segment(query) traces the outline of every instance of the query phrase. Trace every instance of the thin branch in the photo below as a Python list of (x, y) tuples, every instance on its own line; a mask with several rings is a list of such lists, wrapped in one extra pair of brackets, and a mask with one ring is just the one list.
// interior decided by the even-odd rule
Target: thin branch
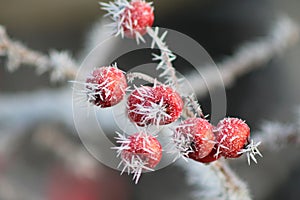
[(247, 187), (245, 183), (239, 179), (226, 163), (227, 162), (218, 161), (216, 161), (209, 165), (221, 182), (221, 184), (223, 188), (223, 194), (220, 195), (224, 198), (221, 199), (232, 200), (251, 200), (251, 198)]
[(202, 110), (200, 105), (199, 104), (198, 100), (197, 100), (195, 95), (193, 95), (195, 94), (191, 95), (186, 98), (188, 102), (188, 105), (193, 109), (196, 114), (197, 115), (202, 118), (204, 118), (205, 117)]
[[(298, 24), (288, 17), (284, 16), (285, 17), (279, 17), (270, 31), (266, 36), (250, 42), (248, 42), (242, 45), (229, 57), (223, 61), (217, 64), (225, 87), (229, 87), (240, 77), (248, 73), (257, 69), (265, 66), (264, 64), (276, 56), (284, 52), (288, 48), (296, 44), (299, 40), (299, 29)], [(210, 65), (202, 70), (203, 74), (201, 74), (207, 81), (210, 85), (210, 87), (216, 87), (214, 88), (222, 87), (222, 82), (215, 78), (216, 77), (215, 70), (211, 70)], [(203, 96), (207, 94), (206, 84), (199, 84), (199, 75), (189, 74), (188, 79), (193, 87), (198, 97)]]
[[(299, 41), (299, 29), (297, 24), (288, 17), (279, 18), (270, 32), (265, 38), (261, 38), (255, 41), (244, 44), (229, 58), (218, 64), (221, 75), (225, 86), (230, 86), (239, 77), (260, 67), (276, 55), (282, 53), (289, 47)], [(12, 41), (7, 35), (4, 27), (0, 26), (0, 55), (4, 55), (8, 57), (7, 64), (7, 68), (11, 71), (15, 71), (22, 63), (36, 67), (38, 73), (42, 73), (46, 71), (51, 71), (51, 80), (55, 81), (67, 79), (74, 79), (77, 70), (77, 66), (74, 60), (70, 58), (69, 54), (66, 52), (62, 52), (52, 51), (48, 56), (41, 53), (30, 49), (21, 44), (20, 42)], [(176, 72), (172, 65), (172, 62), (175, 58), (163, 41), (165, 34), (161, 37), (158, 37), (158, 31), (154, 31), (150, 28), (147, 28), (148, 34), (152, 37), (154, 42), (161, 50), (162, 55), (154, 58), (161, 60), (161, 65), (166, 67), (161, 75), (169, 75), (168, 82), (176, 82)], [(197, 96), (202, 96), (207, 93), (205, 84), (199, 84), (199, 77), (190, 73), (189, 78)], [(219, 87), (220, 82), (215, 79), (215, 75), (208, 67), (202, 75), (208, 80), (211, 85), (209, 86)], [(95, 39), (98, 35), (94, 35)]]
[(251, 200), (247, 187), (233, 172), (227, 165), (226, 162), (220, 161), (215, 161), (214, 163), (207, 165), (189, 159), (187, 164), (183, 159), (179, 159), (175, 164), (181, 168), (186, 172), (186, 179), (188, 184), (194, 187), (194, 189), (191, 194), (194, 200), (212, 200), (210, 199), (219, 200)]
[(150, 76), (143, 73), (137, 72), (129, 72), (131, 73), (127, 73), (126, 76), (128, 81), (131, 82), (135, 79), (140, 79), (145, 81), (149, 83), (155, 84), (156, 83), (160, 83), (157, 81), (158, 80)]
[(276, 151), (278, 151), (283, 148), (288, 148), (292, 146), (299, 146), (300, 144), (300, 129), (299, 125), (295, 124), (285, 124), (278, 122), (264, 122), (261, 127), (261, 130), (256, 132), (253, 137), (255, 141), (261, 141), (262, 143), (260, 147), (261, 150)]
[[(69, 88), (63, 88), (59, 90), (47, 90), (13, 94), (1, 94), (0, 103), (0, 128), (5, 128), (14, 127), (18, 124), (31, 124), (40, 120), (57, 120), (71, 128), (75, 126), (74, 125), (72, 114), (72, 103), (71, 105), (72, 90)], [(34, 105), (34, 109), (33, 107), (27, 105)]]
[(56, 51), (51, 51), (48, 56), (37, 51), (32, 50), (20, 43), (21, 42), (11, 40), (8, 36), (4, 27), (0, 25), (0, 55), (7, 56), (7, 69), (10, 71), (14, 71), (22, 65), (29, 65), (36, 68), (36, 71), (40, 74), (50, 70), (51, 76), (51, 81), (56, 82), (54, 81), (59, 81), (71, 79), (74, 79), (77, 72), (77, 67), (76, 63), (70, 56), (68, 52), (64, 51), (60, 52)]
[(153, 60), (159, 60), (160, 62), (158, 65), (157, 69), (162, 69), (163, 71), (160, 75), (160, 77), (165, 77), (166, 79), (166, 84), (168, 84), (172, 86), (175, 86), (175, 88), (178, 88), (178, 82), (176, 74), (176, 71), (172, 64), (172, 63), (176, 58), (176, 57), (168, 48), (168, 47), (164, 41), (165, 36), (166, 38), (167, 32), (164, 32), (160, 37), (158, 36), (159, 32), (159, 28), (157, 26), (154, 31), (151, 27), (147, 27), (147, 32), (148, 34), (153, 40), (151, 47), (152, 48), (154, 48), (156, 44), (160, 51), (161, 51), (161, 55), (157, 55), (153, 54), (154, 57)]

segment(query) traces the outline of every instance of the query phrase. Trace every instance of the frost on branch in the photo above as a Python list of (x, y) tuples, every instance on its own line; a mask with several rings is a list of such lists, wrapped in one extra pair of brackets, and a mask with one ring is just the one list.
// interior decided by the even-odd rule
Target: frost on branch
[[(71, 57), (70, 53), (66, 51), (65, 51), (60, 52), (52, 50), (49, 55), (50, 61), (52, 63), (51, 80), (51, 81), (55, 82), (62, 81), (66, 80), (67, 77), (65, 76), (73, 76), (72, 74), (75, 72), (76, 64), (74, 60)], [(46, 70), (48, 69), (43, 69)]]
[[(145, 155), (154, 155), (154, 151), (153, 151), (145, 145), (149, 139), (147, 134), (146, 142), (138, 142), (138, 144), (142, 144), (142, 154), (134, 152), (137, 148), (130, 146), (130, 144), (133, 140), (129, 136), (128, 138), (119, 136), (119, 141), (121, 145), (118, 150), (126, 153), (120, 153), (122, 161), (121, 164), (125, 164), (123, 171), (127, 171), (134, 174), (134, 178), (137, 182), (143, 170), (150, 170), (153, 168), (146, 166), (151, 164), (150, 160), (144, 160)], [(148, 27), (147, 30), (148, 34), (153, 38), (153, 46), (157, 45), (161, 50), (161, 55), (155, 55), (155, 59), (159, 61), (158, 69), (163, 69), (161, 75), (167, 79), (165, 83), (176, 89), (177, 79), (175, 74), (175, 70), (172, 66), (172, 62), (175, 58), (174, 54), (169, 50), (164, 41), (167, 34), (166, 32), (159, 36), (158, 29), (154, 30)], [(228, 199), (249, 199), (248, 191), (243, 189), (244, 185), (234, 182), (234, 176), (230, 174), (225, 165), (217, 163), (211, 165), (212, 170), (214, 170), (221, 183), (221, 189), (222, 193), (217, 197)], [(55, 52), (50, 54), (49, 58), (45, 57), (46, 61), (49, 59), (52, 66), (52, 74), (55, 79), (63, 79), (70, 71), (71, 76), (74, 75), (72, 65), (76, 65), (66, 53)], [(114, 81), (110, 82), (109, 84), (107, 80), (100, 84), (87, 83), (87, 88), (91, 90), (87, 95), (88, 101), (96, 101), (98, 95), (102, 100), (111, 95), (111, 92), (108, 88), (116, 82)], [(155, 104), (150, 102), (150, 108), (147, 108), (149, 112), (154, 111), (153, 117), (160, 122), (160, 118), (166, 117), (170, 119), (171, 115), (167, 111), (168, 106), (164, 105), (165, 98), (160, 98)], [(120, 7), (128, 7), (129, 9), (133, 6), (126, 1), (119, 0), (114, 3), (107, 4), (107, 10), (113, 12), (121, 12), (123, 8)], [(250, 143), (238, 153), (248, 153), (248, 161), (250, 157), (255, 161), (254, 155), (261, 155), (257, 149), (258, 144)], [(184, 145), (179, 148), (188, 151), (192, 148), (190, 134), (187, 138), (188, 139), (175, 136), (175, 140)], [(198, 103), (192, 99), (190, 99), (190, 106), (198, 115), (202, 117), (202, 112)], [(128, 28), (133, 33), (134, 22), (131, 18), (132, 12), (127, 12), (130, 20), (126, 22), (124, 27), (122, 26), (123, 29)], [(256, 64), (255, 59), (265, 61), (260, 57), (262, 53), (255, 48), (252, 51), (257, 53), (253, 60), (245, 60), (250, 61), (250, 65)], [(239, 68), (232, 71), (230, 74), (233, 74), (233, 79), (250, 69), (247, 69), (240, 74), (238, 73), (233, 73), (241, 70)], [(15, 59), (11, 59), (11, 63), (21, 63), (16, 55)], [(97, 91), (99, 85), (104, 88), (104, 94)], [(140, 32), (136, 32), (137, 41), (142, 40), (141, 36), (139, 36)], [(4, 45), (0, 47), (0, 53), (5, 54), (3, 50)], [(41, 63), (42, 68), (48, 70), (47, 64), (43, 65)], [(125, 20), (125, 15), (120, 15), (118, 19), (122, 19), (124, 16), (123, 23)], [(265, 54), (269, 58), (275, 53), (271, 50), (271, 55)], [(223, 137), (220, 143), (224, 142), (228, 137)], [(161, 112), (162, 110), (165, 115), (161, 115), (156, 113)], [(16, 64), (10, 64), (13, 69)], [(58, 68), (62, 65), (67, 67), (62, 68)], [(231, 142), (238, 138), (233, 137)], [(123, 5), (122, 2), (127, 2), (128, 4)], [(115, 5), (119, 6), (115, 11)], [(7, 53), (8, 57), (12, 53)], [(223, 150), (228, 148), (223, 145), (224, 149)], [(140, 111), (145, 108), (139, 108)], [(224, 76), (229, 74), (223, 73)], [(14, 46), (18, 46), (16, 42)], [(280, 46), (280, 43), (276, 43), (276, 44)], [(232, 68), (236, 68), (235, 64)], [(137, 138), (141, 138), (140, 134)], [(249, 67), (252, 71), (252, 66)], [(27, 59), (31, 57), (28, 55)], [(239, 67), (240, 63), (236, 65)], [(280, 39), (281, 37), (276, 38)]]
[(262, 141), (261, 148), (264, 150), (275, 151), (279, 151), (280, 149), (289, 147), (292, 145), (299, 145), (300, 143), (300, 129), (298, 125), (296, 124), (286, 124), (278, 122), (273, 122), (267, 121), (262, 124), (260, 130), (256, 132), (254, 140), (258, 141)]
[(185, 175), (186, 182), (194, 188), (191, 194), (192, 200), (212, 200), (210, 199), (219, 200), (251, 200), (249, 192), (246, 184), (239, 179), (232, 170), (228, 167), (226, 163), (222, 161), (217, 161), (209, 165), (204, 165), (198, 162), (191, 160), (190, 159), (189, 163), (183, 162), (181, 159), (174, 163), (185, 171), (186, 177)]
[[(273, 58), (285, 52), (289, 48), (293, 46), (298, 43), (300, 34), (299, 28), (299, 24), (292, 19), (287, 16), (278, 16), (270, 28), (270, 29), (266, 35), (241, 44), (239, 48), (237, 48), (233, 54), (217, 64), (221, 74), (223, 82), (219, 82), (217, 78), (216, 79), (214, 70), (210, 70), (210, 66), (206, 67), (202, 74), (210, 84), (210, 88), (211, 87), (217, 88), (221, 86), (230, 87), (236, 82), (238, 78), (246, 74), (259, 68), (266, 67), (265, 63), (269, 62)], [(199, 85), (198, 77), (191, 73), (188, 76), (191, 83), (198, 97), (201, 96), (207, 95), (206, 84)]]
[(178, 88), (178, 81), (176, 75), (176, 71), (172, 64), (172, 63), (176, 58), (176, 57), (168, 47), (164, 41), (165, 38), (167, 34), (167, 31), (165, 32), (160, 36), (158, 35), (159, 33), (159, 29), (157, 26), (154, 30), (148, 26), (147, 31), (152, 40), (151, 48), (153, 48), (156, 46), (160, 49), (161, 53), (160, 55), (154, 54), (153, 55), (153, 61), (159, 61), (159, 63), (157, 67), (157, 70), (162, 70), (161, 75), (160, 73), (159, 77), (163, 77), (167, 80), (165, 80), (165, 84), (173, 87)]
[(66, 51), (59, 52), (57, 51), (51, 51), (48, 56), (36, 51), (31, 50), (19, 42), (11, 40), (7, 35), (4, 27), (0, 26), (0, 55), (7, 56), (7, 69), (10, 71), (14, 71), (18, 69), (22, 65), (28, 65), (36, 68), (37, 73), (40, 74), (49, 71), (51, 75), (51, 81), (55, 82), (64, 80), (69, 79), (74, 79), (77, 72), (77, 67), (76, 63)]

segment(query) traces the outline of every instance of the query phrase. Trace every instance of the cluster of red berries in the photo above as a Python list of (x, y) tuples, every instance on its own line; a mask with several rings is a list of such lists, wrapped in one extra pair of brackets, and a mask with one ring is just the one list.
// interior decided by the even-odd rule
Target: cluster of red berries
[[(236, 118), (226, 118), (220, 121), (216, 127), (210, 124), (205, 118), (189, 118), (175, 127), (172, 142), (178, 155), (204, 163), (208, 163), (216, 160), (221, 157), (230, 158), (235, 158), (240, 156), (244, 153), (256, 154), (256, 146), (249, 146), (250, 129), (246, 123), (240, 119)], [(160, 126), (169, 124), (178, 120), (181, 115), (183, 108), (183, 101), (179, 93), (169, 86), (161, 84), (155, 83), (152, 87), (146, 86), (135, 87), (133, 91), (128, 95), (126, 107), (127, 115), (131, 122), (142, 128), (146, 128), (150, 126)], [(162, 155), (162, 148), (157, 138), (146, 131), (141, 131), (128, 137), (120, 134), (117, 138), (120, 145), (117, 149), (124, 165), (124, 170), (126, 169), (134, 174), (136, 181), (144, 170), (152, 170), (157, 166), (161, 159)], [(93, 71), (91, 77), (87, 78), (86, 83), (87, 94), (90, 102), (97, 106), (104, 108), (115, 105), (124, 99), (128, 86), (126, 78), (123, 71), (114, 66), (101, 67)]]
[[(128, 119), (143, 130), (127, 137), (118, 133), (117, 142), (120, 146), (116, 147), (119, 156), (123, 165), (123, 171), (134, 174), (134, 178), (137, 182), (140, 176), (143, 171), (151, 171), (158, 165), (162, 157), (162, 146), (155, 136), (148, 131), (148, 126), (158, 127), (170, 124), (178, 120), (181, 115), (184, 108), (184, 104), (182, 98), (178, 92), (170, 86), (154, 82), (153, 86), (145, 86), (135, 87), (131, 92), (127, 98), (126, 111)], [(221, 157), (230, 158), (236, 158), (247, 152), (248, 162), (250, 162), (250, 158), (256, 162), (254, 156), (257, 154), (261, 155), (256, 147), (259, 145), (249, 141), (250, 133), (250, 129), (245, 122), (237, 118), (226, 118), (220, 121), (216, 127), (210, 124), (206, 119), (202, 118), (193, 117), (185, 120), (174, 129), (173, 133), (172, 142), (174, 149), (178, 156), (195, 160), (199, 162), (206, 163), (213, 162)], [(143, 0), (133, 0), (129, 2), (126, 0), (117, 0), (113, 3), (101, 3), (103, 7), (117, 24), (117, 32), (130, 38), (143, 39), (142, 36), (147, 32), (147, 28), (152, 26), (154, 20), (153, 7), (148, 3)], [(124, 72), (119, 69), (115, 66), (105, 66), (94, 70), (91, 75), (86, 81), (86, 86), (88, 101), (93, 104), (102, 108), (111, 107), (121, 102), (124, 98), (128, 89), (128, 84)]]
[[(168, 86), (161, 84), (155, 84), (151, 87), (147, 86), (136, 87), (128, 96), (126, 109), (127, 111), (127, 115), (131, 122), (141, 127), (145, 127), (153, 125), (158, 126), (169, 124), (176, 121), (181, 115), (183, 108), (183, 102), (181, 97), (175, 90)], [(102, 108), (110, 107), (119, 103), (124, 99), (128, 86), (126, 78), (123, 71), (122, 71), (115, 66), (104, 66), (94, 70), (91, 75), (91, 76), (86, 79), (86, 89), (89, 102)], [(160, 162), (162, 151), (161, 146), (155, 137), (142, 132), (130, 136), (127, 138), (119, 135), (118, 139), (118, 143), (121, 143), (121, 146), (117, 148), (120, 152), (122, 162), (127, 169), (135, 174), (136, 180), (137, 180), (143, 170), (152, 169)]]
[(235, 158), (241, 156), (245, 151), (249, 143), (250, 133), (250, 129), (248, 125), (242, 120), (237, 118), (226, 118), (220, 121), (216, 127), (210, 124), (206, 119), (200, 118), (189, 118), (181, 123), (174, 131), (173, 139), (176, 149), (178, 149), (180, 154), (184, 156), (203, 163), (208, 163), (214, 161), (218, 159), (222, 156), (226, 158)]

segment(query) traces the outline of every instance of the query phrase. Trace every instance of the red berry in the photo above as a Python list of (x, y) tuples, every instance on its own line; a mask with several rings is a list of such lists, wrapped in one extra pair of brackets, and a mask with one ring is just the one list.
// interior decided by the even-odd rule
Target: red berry
[(243, 149), (248, 143), (250, 135), (250, 129), (248, 125), (242, 120), (237, 118), (225, 118), (218, 123), (217, 128), (216, 136), (216, 140), (218, 144), (218, 153), (219, 153), (226, 158), (235, 158), (240, 156)]
[(153, 168), (158, 164), (161, 159), (162, 155), (162, 148), (158, 140), (154, 137), (146, 134), (137, 133), (135, 134), (130, 136), (127, 138), (131, 141), (128, 145), (129, 148), (124, 150), (121, 155), (123, 160), (130, 161), (134, 156), (138, 156), (146, 165), (146, 167)]
[(140, 176), (143, 171), (148, 170), (153, 170), (157, 166), (160, 161), (162, 157), (162, 149), (161, 145), (158, 140), (154, 137), (145, 133), (141, 132), (142, 133), (136, 133), (132, 135), (127, 138), (119, 134), (118, 141), (116, 142), (121, 143), (121, 146), (116, 148), (121, 156), (121, 162), (124, 166), (123, 171), (127, 169), (130, 172), (134, 174), (133, 180), (134, 178), (137, 183)]
[(92, 73), (91, 77), (87, 78), (86, 82), (86, 86), (88, 98), (88, 101), (92, 103), (97, 106), (99, 106), (103, 108), (112, 106), (118, 103), (123, 99), (127, 85), (126, 77), (122, 71), (116, 67), (102, 67), (95, 69)]
[(159, 125), (163, 125), (171, 123), (177, 120), (182, 112), (183, 106), (183, 102), (179, 94), (169, 87), (160, 85), (153, 87), (144, 86), (137, 88), (132, 92), (128, 98), (127, 104), (128, 110), (128, 117), (139, 126), (143, 126), (151, 124)]
[(189, 118), (179, 125), (176, 129), (174, 134), (173, 139), (177, 148), (183, 155), (192, 159), (197, 160), (206, 157), (212, 150), (215, 144), (215, 137), (213, 131), (213, 127), (206, 119), (198, 118)]
[(195, 160), (202, 163), (209, 163), (217, 160), (222, 156), (219, 154), (217, 154), (217, 147), (215, 144), (215, 146), (210, 153), (206, 156), (202, 158), (197, 159), (193, 159)]
[(121, 24), (123, 30), (126, 36), (131, 38), (136, 37), (137, 32), (138, 33), (143, 36), (146, 32), (146, 27), (150, 27), (153, 25), (154, 19), (153, 7), (148, 3), (142, 0), (132, 0), (134, 1), (130, 2), (130, 6), (126, 7), (124, 11), (120, 16), (120, 19), (123, 20)]

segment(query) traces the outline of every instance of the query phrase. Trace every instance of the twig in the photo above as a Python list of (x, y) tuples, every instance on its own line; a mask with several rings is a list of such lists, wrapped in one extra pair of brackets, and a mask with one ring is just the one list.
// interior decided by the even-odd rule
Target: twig
[[(279, 17), (267, 36), (258, 39), (244, 44), (237, 49), (234, 54), (223, 61), (217, 64), (225, 87), (229, 87), (240, 77), (250, 72), (260, 68), (264, 67), (264, 64), (277, 55), (282, 53), (289, 47), (295, 44), (299, 41), (299, 29), (298, 24), (288, 17), (284, 16), (285, 17)], [(199, 75), (189, 74), (188, 79), (193, 87), (197, 96), (204, 96), (207, 92), (205, 84), (200, 85), (199, 80)], [(216, 75), (212, 69), (211, 71), (209, 66), (202, 70), (204, 74), (201, 74), (207, 81), (210, 85), (210, 87), (216, 87), (214, 88), (222, 87), (221, 82), (216, 79)]]
[(158, 80), (150, 76), (143, 73), (137, 72), (129, 72), (131, 73), (127, 73), (126, 76), (128, 81), (131, 82), (135, 79), (140, 79), (148, 82), (149, 83), (153, 83), (151, 84), (158, 83), (160, 82), (156, 81)]
[(212, 200), (210, 199), (219, 200), (251, 200), (248, 190), (246, 186), (232, 171), (225, 162), (221, 161), (217, 161), (211, 164), (207, 165), (192, 160), (188, 160), (187, 164), (183, 159), (179, 159), (175, 164), (181, 168), (186, 172), (186, 179), (189, 185), (193, 186), (194, 189), (191, 194), (194, 200)]
[(211, 168), (219, 178), (222, 184), (221, 184), (223, 188), (224, 193), (220, 195), (224, 198), (221, 199), (232, 200), (251, 200), (251, 198), (249, 192), (245, 183), (238, 178), (225, 162), (217, 161), (216, 161), (209, 165)]
[(155, 43), (160, 50), (162, 55), (157, 55), (153, 54), (154, 57), (153, 60), (159, 60), (160, 62), (158, 65), (157, 69), (162, 69), (163, 71), (160, 75), (160, 77), (166, 77), (166, 84), (168, 84), (172, 86), (175, 86), (175, 88), (178, 88), (178, 81), (176, 75), (176, 71), (172, 64), (172, 63), (176, 58), (176, 57), (168, 48), (164, 41), (165, 36), (166, 38), (167, 32), (164, 32), (160, 37), (158, 36), (159, 32), (159, 28), (157, 26), (154, 31), (151, 27), (147, 27), (147, 32), (149, 36), (153, 39), (152, 43), (151, 48), (155, 48)]
[(13, 71), (19, 68), (22, 64), (27, 65), (34, 66), (39, 74), (49, 71), (51, 72), (51, 81), (56, 82), (54, 81), (59, 81), (69, 79), (74, 79), (78, 68), (74, 60), (70, 56), (68, 52), (64, 51), (60, 52), (56, 51), (51, 51), (48, 56), (39, 52), (29, 49), (19, 42), (11, 40), (8, 36), (4, 27), (0, 25), (0, 55), (7, 56), (7, 70)]
[(287, 148), (291, 146), (291, 145), (296, 146), (300, 145), (300, 128), (298, 125), (294, 124), (285, 124), (277, 122), (264, 122), (262, 125), (261, 130), (256, 132), (254, 135), (254, 140), (263, 142), (262, 143), (259, 149), (264, 150), (273, 151), (277, 151), (283, 148)]
[[(0, 108), (1, 112), (0, 117), (0, 128), (14, 127), (18, 124), (31, 124), (39, 120), (58, 120), (72, 129), (74, 126), (72, 115), (72, 106), (71, 102), (72, 92), (70, 88), (63, 88), (59, 90), (50, 90), (38, 91), (14, 94), (1, 94), (0, 103)], [(34, 105), (34, 109), (33, 107), (27, 105)]]

